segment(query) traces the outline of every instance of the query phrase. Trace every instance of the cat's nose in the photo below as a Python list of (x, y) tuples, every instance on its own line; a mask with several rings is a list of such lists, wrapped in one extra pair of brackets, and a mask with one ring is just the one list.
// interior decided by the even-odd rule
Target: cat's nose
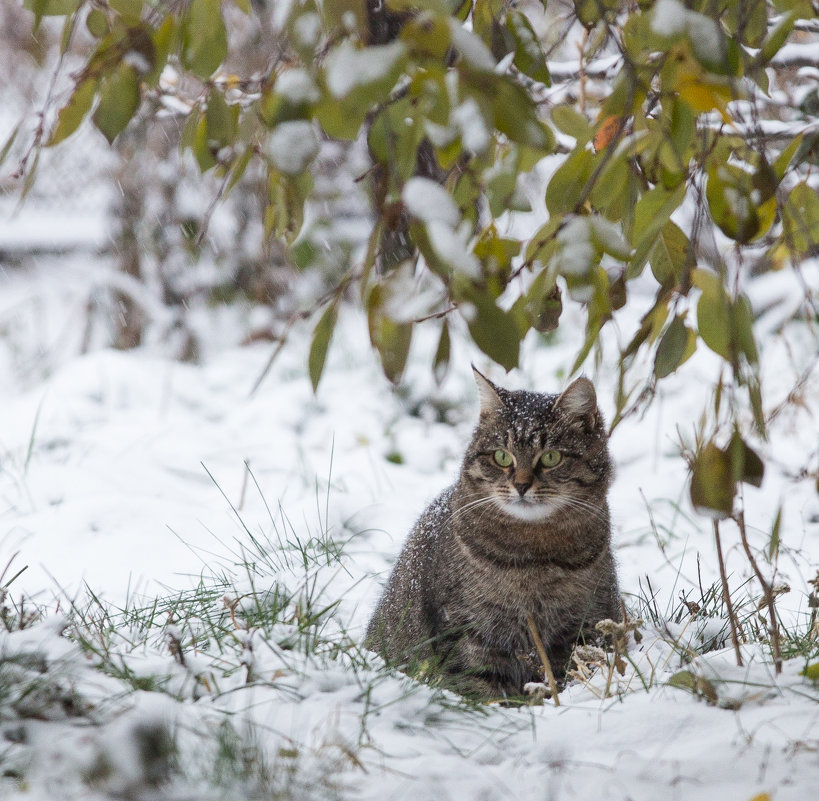
[(528, 480), (527, 481), (513, 482), (514, 487), (518, 492), (522, 498), (528, 490), (532, 486), (532, 481)]

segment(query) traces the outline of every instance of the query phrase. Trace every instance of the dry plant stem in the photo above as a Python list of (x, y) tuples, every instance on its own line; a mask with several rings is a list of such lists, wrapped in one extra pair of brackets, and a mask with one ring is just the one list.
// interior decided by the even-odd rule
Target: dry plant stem
[(768, 608), (770, 619), (769, 627), (776, 674), (780, 674), (782, 669), (782, 660), (780, 646), (780, 639), (773, 587), (763, 576), (757, 562), (752, 553), (748, 542), (743, 510), (739, 512), (733, 517), (739, 529), (741, 540), (746, 556), (754, 571), (763, 591), (763, 597)]
[(738, 666), (743, 667), (743, 662), (739, 646), (738, 631), (738, 627), (730, 595), (721, 544), (718, 520), (713, 520), (713, 527), (718, 558), (723, 595), (723, 599), (727, 609), (728, 613), (731, 631), (731, 637), (735, 652)]
[(543, 666), (545, 677), (547, 679), (555, 706), (560, 706), (558, 695), (558, 687), (553, 673), (552, 668), (534, 620), (531, 614), (527, 613), (526, 620)]

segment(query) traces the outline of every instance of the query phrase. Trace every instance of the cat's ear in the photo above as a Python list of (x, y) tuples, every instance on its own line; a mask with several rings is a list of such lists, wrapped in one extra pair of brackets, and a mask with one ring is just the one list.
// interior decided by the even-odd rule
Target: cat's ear
[(596, 393), (592, 382), (587, 378), (581, 376), (574, 381), (558, 398), (555, 404), (555, 408), (561, 408), (569, 417), (581, 418), (593, 424), (597, 423), (600, 416), (597, 407)]
[(472, 365), (473, 372), (478, 390), (480, 403), (480, 415), (493, 413), (500, 409), (503, 404), (498, 388)]

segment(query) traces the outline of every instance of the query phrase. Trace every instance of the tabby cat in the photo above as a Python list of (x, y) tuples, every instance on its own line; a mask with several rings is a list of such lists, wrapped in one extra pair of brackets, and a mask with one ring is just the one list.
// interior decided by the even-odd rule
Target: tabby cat
[(604, 618), (620, 619), (618, 586), (610, 542), (610, 521), (606, 496), (612, 473), (606, 431), (591, 381), (579, 377), (560, 396), (499, 388), (473, 368), (480, 396), (480, 418), (465, 455), (458, 480), (426, 509), (406, 542), (368, 627), (364, 645), (414, 676), (435, 673), (453, 690), (486, 699), (520, 696), (527, 682), (544, 682), (544, 671), (530, 626), (533, 621), (556, 676), (563, 676), (575, 642), (594, 633), (594, 624)]

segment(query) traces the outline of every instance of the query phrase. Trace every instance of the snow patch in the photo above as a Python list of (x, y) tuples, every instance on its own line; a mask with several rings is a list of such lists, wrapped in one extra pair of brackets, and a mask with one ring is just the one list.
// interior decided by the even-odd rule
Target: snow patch
[(453, 228), (459, 223), (461, 216), (457, 206), (449, 193), (441, 186), (433, 180), (423, 177), (416, 176), (409, 179), (404, 186), (402, 193), (402, 199), (405, 206), (410, 215), (426, 223), (437, 222)]
[(344, 97), (357, 88), (374, 82), (387, 76), (405, 54), (406, 50), (402, 42), (396, 41), (386, 45), (371, 46), (362, 49), (356, 48), (348, 43), (344, 43), (333, 50), (327, 57), (326, 68), (327, 85), (332, 95), (339, 99)]
[(304, 68), (293, 68), (284, 71), (278, 75), (275, 85), (275, 90), (292, 103), (314, 103), (320, 99), (320, 92), (311, 75)]
[(302, 120), (295, 120), (281, 123), (274, 128), (267, 137), (266, 150), (274, 165), (281, 172), (288, 175), (296, 175), (305, 170), (318, 153), (319, 145), (318, 138), (311, 122)]

